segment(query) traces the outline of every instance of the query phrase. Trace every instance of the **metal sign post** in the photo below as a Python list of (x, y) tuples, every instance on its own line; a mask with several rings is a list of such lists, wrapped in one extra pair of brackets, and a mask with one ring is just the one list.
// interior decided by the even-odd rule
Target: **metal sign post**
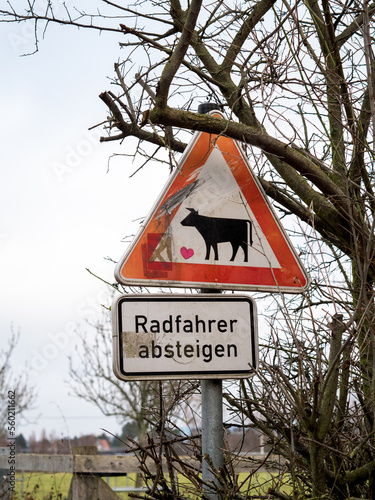
[[(210, 463), (216, 471), (223, 467), (223, 448), (224, 444), (223, 433), (223, 412), (222, 389), (222, 380), (207, 379), (201, 381), (202, 413), (202, 472), (203, 490), (208, 497), (214, 500), (218, 498), (218, 494), (209, 487), (209, 483), (213, 482), (216, 487), (219, 488), (219, 482), (212, 470)], [(221, 290), (214, 289), (210, 290), (201, 289), (201, 293), (209, 292), (215, 294), (221, 293)]]
[[(204, 288), (205, 295), (128, 295), (120, 297), (113, 306), (114, 373), (122, 381), (188, 379), (201, 380), (202, 398), (202, 472), (205, 496), (216, 500), (218, 495), (212, 482), (220, 487), (214, 472), (223, 466), (222, 379), (250, 378), (256, 369), (258, 357), (256, 306), (251, 297), (235, 295), (216, 295), (222, 290), (302, 293), (309, 285), (309, 278), (299, 258), (252, 169), (240, 143), (223, 135), (196, 132), (180, 160), (179, 168), (175, 170), (136, 237), (116, 267), (115, 276), (118, 282), (125, 285), (195, 288)], [(210, 114), (217, 119), (226, 119), (213, 103), (205, 103), (197, 112)]]
[(218, 494), (208, 485), (212, 481), (218, 488), (219, 482), (211, 468), (210, 462), (214, 469), (218, 470), (223, 467), (223, 422), (222, 399), (222, 380), (207, 379), (201, 381), (202, 402), (202, 479), (204, 484), (203, 489), (208, 497), (214, 499), (218, 498)]

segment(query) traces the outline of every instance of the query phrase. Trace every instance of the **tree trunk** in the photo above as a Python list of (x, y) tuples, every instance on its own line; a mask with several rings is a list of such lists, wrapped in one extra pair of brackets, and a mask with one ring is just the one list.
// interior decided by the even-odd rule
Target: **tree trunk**
[(324, 468), (324, 450), (321, 445), (321, 444), (312, 440), (309, 446), (310, 459), (312, 480), (312, 496), (314, 499), (323, 497), (327, 492), (327, 486), (325, 473)]

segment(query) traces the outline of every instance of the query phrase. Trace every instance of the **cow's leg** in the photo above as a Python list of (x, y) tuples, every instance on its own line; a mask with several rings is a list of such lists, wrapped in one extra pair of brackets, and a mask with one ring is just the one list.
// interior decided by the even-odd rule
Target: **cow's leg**
[(252, 226), (252, 222), (250, 221), (248, 221), (249, 227), (249, 232), (250, 246), (254, 245), (253, 244)]
[(211, 246), (210, 244), (206, 242), (206, 253), (205, 260), (209, 260), (210, 250)]
[(244, 254), (244, 262), (248, 262), (248, 245), (244, 242), (242, 242), (241, 246), (243, 250)]
[(215, 244), (212, 244), (212, 246), (214, 250), (214, 259), (215, 261), (219, 260), (218, 255), (218, 247), (217, 243), (213, 243)]
[(235, 244), (232, 242), (231, 241), (232, 249), (232, 256), (230, 260), (230, 261), (234, 261), (235, 258), (238, 251), (239, 245), (240, 244)]

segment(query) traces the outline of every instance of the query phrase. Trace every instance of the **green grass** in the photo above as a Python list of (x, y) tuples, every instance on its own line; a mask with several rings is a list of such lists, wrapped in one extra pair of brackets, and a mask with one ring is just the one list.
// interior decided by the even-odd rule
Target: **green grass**
[[(54, 474), (48, 473), (35, 472), (33, 473), (25, 473), (23, 477), (23, 486), (21, 481), (22, 477), (20, 473), (16, 475), (16, 493), (13, 499), (22, 500), (64, 500), (68, 497), (69, 488), (72, 478), (72, 474), (62, 472)], [(126, 477), (122, 476), (118, 477), (112, 477), (108, 478), (108, 483), (112, 488), (116, 487), (127, 486), (132, 487), (135, 483), (135, 474), (130, 474)], [(129, 498), (128, 494), (124, 492), (116, 492), (120, 497), (125, 500)], [(103, 480), (107, 482), (107, 477)]]
[[(16, 476), (17, 480), (16, 485), (16, 493), (13, 499), (22, 500), (65, 500), (67, 497), (72, 477), (72, 473), (25, 473), (23, 477), (23, 487), (21, 481), (22, 476), (19, 472)], [(135, 474), (129, 474), (128, 477), (111, 477), (108, 482), (111, 487), (130, 486), (134, 486)], [(123, 492), (116, 493), (124, 500), (129, 498), (127, 493)], [(108, 479), (104, 478), (105, 482)]]
[(71, 480), (72, 474), (64, 473), (58, 473), (54, 474), (48, 473), (25, 473), (23, 477), (23, 485), (21, 481), (22, 476), (19, 472), (16, 476), (16, 490), (15, 499), (36, 500), (61, 500), (67, 497)]
[[(65, 500), (67, 497), (72, 476), (72, 473), (58, 473), (54, 474), (48, 473), (25, 473), (23, 480), (23, 491), (21, 491), (21, 481), (16, 481), (16, 493), (13, 499), (22, 500)], [(238, 478), (238, 484), (241, 485), (241, 492), (254, 495), (258, 494), (262, 495), (266, 494), (269, 487), (277, 480), (277, 476), (273, 476), (265, 472), (255, 474), (250, 479), (247, 473), (241, 473)], [(134, 486), (135, 474), (129, 474), (128, 477), (113, 477), (109, 478), (109, 484), (111, 487)], [(200, 497), (192, 485), (184, 477), (179, 477), (180, 488), (187, 488), (184, 494), (185, 498), (196, 499)], [(128, 494), (124, 492), (117, 492), (121, 499), (125, 500), (129, 498)], [(21, 480), (21, 474), (17, 474), (16, 478)], [(286, 492), (285, 487), (282, 491)], [(104, 478), (105, 482), (108, 479)]]

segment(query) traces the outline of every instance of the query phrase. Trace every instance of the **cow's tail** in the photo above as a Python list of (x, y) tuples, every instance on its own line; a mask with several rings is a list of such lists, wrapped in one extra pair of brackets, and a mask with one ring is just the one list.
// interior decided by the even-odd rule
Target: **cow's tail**
[(253, 245), (252, 228), (252, 222), (250, 220), (246, 220), (247, 224), (248, 222), (249, 229), (249, 233), (248, 231), (249, 237), (249, 241), (251, 247)]

